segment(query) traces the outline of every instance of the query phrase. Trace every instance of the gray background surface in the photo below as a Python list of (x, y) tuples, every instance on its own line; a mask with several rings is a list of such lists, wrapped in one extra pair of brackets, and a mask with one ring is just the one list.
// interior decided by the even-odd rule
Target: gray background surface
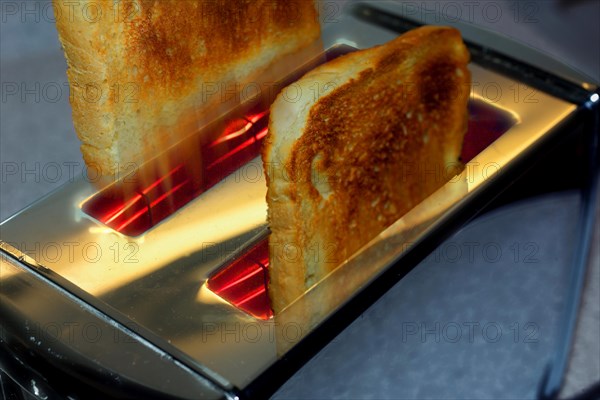
[[(280, 398), (531, 398), (536, 391), (530, 383), (538, 377), (553, 345), (556, 314), (548, 311), (558, 309), (563, 299), (560, 289), (570, 246), (567, 235), (577, 211), (576, 195), (566, 193), (517, 205), (482, 218), (460, 232), (409, 275), (308, 364), (275, 395)], [(58, 42), (49, 1), (1, 1), (0, 16), (0, 221), (81, 173), (83, 164), (71, 122), (64, 58)], [(600, 77), (600, 2), (595, 0), (581, 1), (497, 1), (451, 2), (424, 1), (404, 2), (423, 12), (436, 9), (453, 19), (455, 5), (465, 20), (515, 38), (554, 56), (599, 81)], [(563, 395), (572, 394), (600, 378), (599, 261), (596, 239), (595, 259), (588, 280), (570, 371)], [(463, 255), (451, 263), (445, 252), (475, 241), (481, 245), (496, 243), (505, 255), (497, 262), (489, 262), (481, 257), (472, 261)], [(538, 264), (515, 263), (510, 245), (536, 243)], [(490, 327), (486, 333), (477, 330), (470, 341), (468, 326)], [(498, 342), (490, 341), (495, 327), (493, 322), (503, 330)], [(524, 336), (536, 330), (535, 342), (526, 342)], [(454, 342), (456, 326), (461, 328), (461, 339)], [(514, 340), (515, 329), (521, 334)]]

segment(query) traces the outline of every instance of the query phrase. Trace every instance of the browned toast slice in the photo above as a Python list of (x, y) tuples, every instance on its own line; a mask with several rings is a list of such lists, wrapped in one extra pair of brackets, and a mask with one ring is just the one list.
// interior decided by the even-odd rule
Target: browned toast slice
[(470, 84), (469, 55), (458, 31), (452, 28), (427, 26), (413, 30), (384, 45), (346, 55), (313, 70), (281, 93), (271, 108), (269, 131), (262, 153), (267, 179), (268, 220), (271, 231), (270, 240), (269, 294), (276, 315), (375, 236), (448, 181), (456, 170), (467, 124), (467, 105)]
[(225, 111), (218, 109), (227, 97), (237, 96), (236, 91), (258, 87), (263, 83), (257, 80), (267, 68), (282, 58), (307, 47), (321, 36), (315, 3), (311, 0), (102, 0), (53, 0), (58, 32), (67, 59), (74, 127), (82, 143), (81, 148), (86, 165), (108, 175), (154, 156)]

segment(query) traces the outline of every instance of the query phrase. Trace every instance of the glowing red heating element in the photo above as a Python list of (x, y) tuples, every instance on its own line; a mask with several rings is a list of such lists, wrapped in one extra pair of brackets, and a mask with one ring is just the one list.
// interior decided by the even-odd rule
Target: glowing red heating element
[[(83, 211), (113, 229), (128, 236), (139, 236), (158, 223), (222, 180), (228, 175), (259, 155), (261, 143), (267, 133), (268, 121), (268, 111), (262, 111), (229, 122), (217, 139), (207, 144), (200, 143), (198, 139), (192, 139), (169, 153), (160, 165), (151, 165), (144, 170), (146, 179), (142, 180), (135, 177), (127, 177), (103, 190), (84, 203), (82, 207)], [(185, 147), (191, 145), (200, 148), (199, 155), (188, 151)], [(165, 174), (163, 170), (165, 165), (171, 166)]]
[(236, 307), (259, 319), (268, 320), (272, 315), (269, 298), (267, 293), (268, 273), (267, 269), (269, 264), (268, 243), (266, 239), (254, 246), (241, 257), (221, 269), (207, 281), (207, 285), (209, 289)]

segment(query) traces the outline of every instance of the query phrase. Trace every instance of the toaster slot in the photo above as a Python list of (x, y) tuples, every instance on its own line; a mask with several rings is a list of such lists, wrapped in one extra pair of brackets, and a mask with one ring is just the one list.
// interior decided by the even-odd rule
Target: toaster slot
[(269, 258), (268, 243), (266, 238), (253, 246), (240, 257), (221, 268), (207, 280), (207, 287), (216, 294), (231, 304), (258, 319), (267, 320), (273, 316), (267, 291)]
[(247, 116), (231, 119), (224, 127), (216, 139), (208, 143), (194, 143), (200, 150), (199, 155), (191, 159), (179, 159), (180, 154), (187, 154), (184, 146), (190, 146), (188, 142), (169, 151), (168, 158), (144, 167), (142, 178), (127, 177), (95, 194), (83, 203), (82, 210), (95, 219), (118, 232), (127, 236), (139, 236), (184, 206), (254, 158), (258, 156), (262, 140), (267, 135), (268, 111), (250, 112)]

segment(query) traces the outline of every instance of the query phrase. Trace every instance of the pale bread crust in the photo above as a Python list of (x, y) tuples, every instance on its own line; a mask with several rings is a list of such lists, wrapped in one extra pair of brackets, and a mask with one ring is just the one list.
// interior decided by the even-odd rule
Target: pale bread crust
[(57, 28), (67, 61), (74, 127), (82, 143), (81, 150), (88, 166), (97, 169), (105, 176), (155, 155), (219, 114), (228, 92), (219, 86), (218, 93), (211, 96), (215, 84), (231, 88), (251, 82), (275, 61), (308, 46), (320, 37), (320, 27), (315, 5), (312, 1), (234, 0), (123, 0), (116, 2), (105, 0), (86, 0), (75, 2), (67, 0), (53, 0)]
[[(460, 165), (458, 161), (467, 124), (467, 104), (470, 86), (469, 55), (457, 30), (443, 27), (423, 27), (407, 33), (384, 45), (343, 56), (310, 72), (293, 85), (293, 93), (302, 93), (297, 99), (284, 89), (271, 108), (269, 132), (265, 140), (263, 158), (267, 179), (268, 220), (271, 231), (270, 242), (269, 292), (274, 312), (278, 313), (380, 232), (448, 181)], [(444, 172), (439, 176), (426, 172), (437, 169)], [(411, 170), (411, 164), (422, 170)]]

